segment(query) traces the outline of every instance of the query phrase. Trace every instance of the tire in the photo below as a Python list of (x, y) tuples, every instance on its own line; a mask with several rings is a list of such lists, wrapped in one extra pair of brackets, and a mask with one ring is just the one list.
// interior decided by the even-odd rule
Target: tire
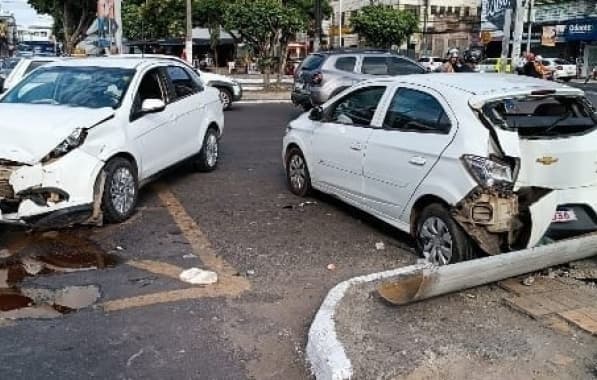
[(120, 157), (116, 157), (107, 162), (104, 168), (104, 172), (106, 176), (102, 198), (101, 208), (105, 219), (108, 223), (118, 223), (126, 220), (133, 214), (138, 200), (139, 186), (136, 167), (128, 160)]
[(296, 147), (292, 147), (288, 152), (286, 156), (286, 175), (287, 185), (289, 189), (293, 194), (302, 197), (309, 195), (312, 190), (310, 176), (306, 161), (300, 149)]
[(427, 261), (437, 265), (444, 265), (468, 260), (474, 258), (474, 245), (472, 241), (452, 217), (446, 207), (438, 203), (433, 203), (423, 209), (416, 222), (415, 236), (417, 253)]
[(568, 77), (561, 79), (565, 82), (570, 82), (572, 78), (571, 77)]
[(209, 128), (206, 133), (202, 144), (200, 152), (194, 161), (194, 166), (197, 171), (204, 172), (210, 172), (215, 170), (218, 164), (219, 152), (219, 139), (218, 132), (213, 128)]
[(223, 110), (225, 111), (230, 109), (232, 105), (232, 92), (226, 88), (222, 87), (218, 87), (220, 100), (222, 102)]

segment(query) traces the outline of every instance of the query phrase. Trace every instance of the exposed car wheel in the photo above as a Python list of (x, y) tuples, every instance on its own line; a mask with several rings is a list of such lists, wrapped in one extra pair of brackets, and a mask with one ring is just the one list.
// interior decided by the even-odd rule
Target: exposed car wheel
[(448, 210), (442, 205), (438, 203), (434, 203), (424, 208), (417, 220), (415, 233), (417, 253), (427, 261), (436, 265), (444, 265), (467, 260), (473, 258), (473, 244), (471, 240), (451, 216)]
[(561, 79), (565, 82), (570, 82), (572, 78), (568, 77), (564, 78)]
[(194, 164), (196, 170), (203, 172), (210, 172), (216, 169), (218, 163), (219, 153), (219, 139), (218, 132), (213, 128), (209, 128), (206, 133), (204, 139), (200, 152), (195, 159)]
[(223, 107), (223, 110), (227, 110), (231, 108), (232, 102), (232, 95), (231, 91), (225, 88), (221, 87), (218, 88), (219, 92), (219, 97)]
[(137, 203), (139, 190), (137, 174), (135, 167), (127, 160), (123, 158), (117, 157), (110, 160), (104, 168), (106, 179), (104, 185), (104, 190), (102, 200), (102, 209), (106, 222), (116, 223), (121, 222), (129, 218), (133, 213)]
[(307, 164), (300, 149), (293, 147), (287, 152), (286, 167), (287, 184), (291, 192), (296, 195), (303, 197), (308, 195), (312, 189), (310, 176)]

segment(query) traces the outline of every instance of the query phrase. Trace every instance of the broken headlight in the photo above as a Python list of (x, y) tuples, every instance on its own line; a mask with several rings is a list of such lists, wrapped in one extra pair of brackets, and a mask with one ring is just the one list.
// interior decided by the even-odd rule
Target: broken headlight
[(462, 160), (469, 172), (480, 185), (487, 188), (496, 186), (497, 185), (513, 185), (513, 179), (512, 168), (507, 164), (495, 161), (489, 158), (470, 155), (463, 155)]
[(87, 136), (87, 130), (82, 128), (77, 128), (63, 141), (42, 160), (42, 162), (46, 162), (63, 156), (71, 151), (76, 148), (82, 145), (85, 140)]

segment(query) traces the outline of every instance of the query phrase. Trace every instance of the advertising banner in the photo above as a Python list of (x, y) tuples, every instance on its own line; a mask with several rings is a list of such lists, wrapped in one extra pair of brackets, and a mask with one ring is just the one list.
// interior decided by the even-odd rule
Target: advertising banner
[(554, 47), (556, 44), (556, 27), (554, 26), (544, 26), (541, 38), (541, 45), (543, 46)]
[(578, 22), (573, 22), (566, 25), (566, 29), (564, 35), (567, 41), (593, 41), (597, 40), (597, 20), (586, 19), (586, 20)]
[(482, 12), (481, 17), (482, 23), (481, 30), (503, 30), (504, 26), (505, 13), (507, 9), (512, 9), (512, 8), (516, 0), (482, 0)]

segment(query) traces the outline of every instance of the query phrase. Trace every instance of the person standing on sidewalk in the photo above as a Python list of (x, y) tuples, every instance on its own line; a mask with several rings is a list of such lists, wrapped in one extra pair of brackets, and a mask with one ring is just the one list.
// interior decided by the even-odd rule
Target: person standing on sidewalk
[(543, 73), (538, 70), (535, 60), (535, 56), (533, 53), (529, 53), (527, 57), (527, 61), (523, 67), (522, 70), (523, 75), (531, 77), (539, 78), (543, 78)]

